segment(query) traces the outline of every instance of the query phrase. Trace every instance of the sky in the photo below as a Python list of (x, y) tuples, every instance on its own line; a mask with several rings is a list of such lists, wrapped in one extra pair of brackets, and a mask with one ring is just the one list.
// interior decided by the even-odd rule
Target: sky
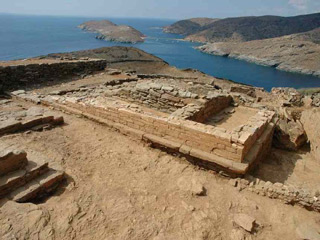
[(183, 19), (194, 17), (208, 17), (217, 18), (243, 16), (275, 15), (288, 16), (320, 12), (320, 0), (53, 0), (0, 0), (0, 13), (7, 13), (42, 15), (85, 16), (92, 17), (128, 17), (151, 18)]

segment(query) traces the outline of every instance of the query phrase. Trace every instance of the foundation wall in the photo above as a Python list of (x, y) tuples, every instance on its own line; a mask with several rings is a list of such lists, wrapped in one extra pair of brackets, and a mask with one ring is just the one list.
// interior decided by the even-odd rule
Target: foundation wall
[(205, 106), (199, 111), (193, 115), (190, 119), (191, 120), (201, 123), (203, 123), (211, 116), (218, 113), (224, 109), (230, 106), (230, 105), (232, 101), (232, 97), (230, 96), (218, 96), (220, 97), (216, 97), (205, 103)]
[(127, 88), (125, 87), (116, 92), (114, 95), (124, 99), (128, 101), (128, 99), (133, 101), (163, 112), (170, 113), (174, 112), (180, 108), (185, 106), (191, 102), (195, 101), (198, 95), (193, 93), (180, 90), (173, 87), (155, 83), (138, 83), (135, 87)]
[(243, 152), (244, 146), (238, 143), (232, 143), (230, 135), (212, 126), (205, 125), (191, 121), (162, 118), (139, 113), (126, 109), (108, 107), (104, 108), (94, 107), (92, 106), (68, 103), (68, 105), (79, 110), (102, 118), (113, 122), (122, 124), (131, 128), (136, 129), (148, 134), (153, 134), (157, 136), (176, 141), (187, 146), (191, 149), (198, 149), (210, 153), (238, 162), (242, 162), (244, 158)]

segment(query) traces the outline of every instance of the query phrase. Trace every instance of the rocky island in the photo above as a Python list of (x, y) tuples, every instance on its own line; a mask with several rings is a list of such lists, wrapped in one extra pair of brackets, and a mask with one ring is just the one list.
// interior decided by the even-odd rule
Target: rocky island
[(144, 42), (144, 34), (130, 26), (124, 25), (117, 25), (110, 21), (106, 20), (103, 20), (99, 21), (89, 21), (79, 25), (79, 28), (89, 32), (94, 32), (100, 34), (95, 37), (98, 39), (126, 43), (133, 43)]
[(164, 28), (165, 32), (181, 34), (186, 35), (185, 39), (191, 41), (201, 42), (206, 44), (197, 48), (202, 51), (211, 54), (235, 58), (266, 66), (275, 67), (280, 70), (308, 74), (316, 76), (320, 76), (320, 29), (320, 13), (290, 17), (267, 16), (257, 17), (244, 17), (220, 19), (211, 19), (203, 18), (184, 20)]

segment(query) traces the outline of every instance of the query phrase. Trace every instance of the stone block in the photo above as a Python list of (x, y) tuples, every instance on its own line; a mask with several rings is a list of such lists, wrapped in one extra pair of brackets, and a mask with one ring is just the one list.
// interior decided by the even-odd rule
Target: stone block
[(162, 86), (162, 90), (166, 92), (171, 92), (175, 89), (173, 87), (169, 86)]
[(14, 120), (8, 120), (0, 122), (0, 135), (8, 133), (13, 133), (18, 131), (22, 129), (22, 123), (18, 121)]
[(192, 148), (188, 146), (184, 145), (182, 145), (179, 150), (180, 153), (187, 155), (189, 155), (191, 150), (192, 150)]
[(218, 149), (214, 149), (213, 152), (213, 153), (217, 155), (233, 161), (240, 162), (242, 162), (242, 157), (237, 154), (229, 152), (225, 150)]
[(164, 138), (149, 134), (145, 134), (143, 137), (143, 139), (154, 144), (169, 148), (170, 149), (178, 152), (182, 144), (179, 142), (174, 141), (170, 140)]
[(24, 121), (22, 125), (23, 129), (30, 129), (38, 125), (41, 125), (42, 123), (43, 118), (41, 117), (37, 117), (39, 118), (35, 118), (28, 120)]
[(164, 93), (166, 94), (164, 94), (160, 97), (167, 100), (177, 103), (181, 102), (180, 101), (180, 98), (175, 97), (171, 95)]

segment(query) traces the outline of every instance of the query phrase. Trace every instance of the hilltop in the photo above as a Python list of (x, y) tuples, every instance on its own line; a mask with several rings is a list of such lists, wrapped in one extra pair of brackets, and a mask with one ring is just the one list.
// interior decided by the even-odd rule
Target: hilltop
[(271, 16), (249, 17), (243, 17), (219, 19), (205, 19), (204, 17), (201, 25), (192, 19), (181, 21), (165, 28), (165, 32), (176, 33), (186, 35), (186, 39), (189, 40), (203, 42), (219, 42), (234, 41), (239, 42), (264, 39), (273, 38), (297, 33), (306, 32), (314, 29), (320, 27), (320, 13), (313, 14), (290, 17)]
[(182, 20), (175, 23), (169, 26), (164, 27), (164, 32), (177, 34), (188, 35), (193, 34), (199, 31), (200, 31), (207, 26), (212, 23), (219, 20), (220, 19), (204, 18), (191, 18), (193, 19)]
[(132, 43), (143, 42), (144, 40), (144, 36), (141, 32), (130, 26), (124, 25), (117, 25), (107, 20), (104, 20), (100, 21), (89, 21), (79, 25), (79, 28), (89, 32), (94, 32), (100, 34), (95, 38), (111, 41), (128, 43)]

